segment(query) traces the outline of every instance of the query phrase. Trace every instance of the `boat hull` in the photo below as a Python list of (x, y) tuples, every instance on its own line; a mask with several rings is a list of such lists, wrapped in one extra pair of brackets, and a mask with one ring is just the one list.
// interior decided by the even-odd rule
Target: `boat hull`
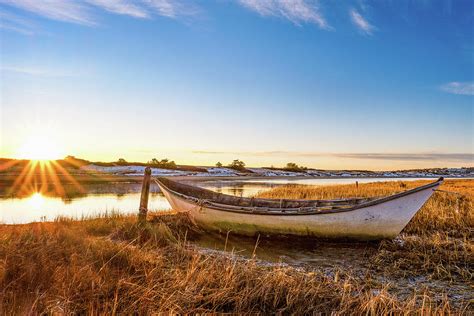
[(229, 232), (248, 236), (265, 235), (285, 235), (310, 236), (322, 238), (341, 239), (374, 240), (393, 238), (397, 236), (438, 187), (440, 184), (403, 196), (381, 203), (344, 212), (313, 214), (277, 215), (269, 214), (253, 214), (220, 210), (214, 207), (204, 206), (184, 198), (169, 190), (165, 186), (160, 185), (161, 190), (174, 210), (180, 212), (187, 212), (194, 223), (206, 230), (217, 231), (224, 233)]

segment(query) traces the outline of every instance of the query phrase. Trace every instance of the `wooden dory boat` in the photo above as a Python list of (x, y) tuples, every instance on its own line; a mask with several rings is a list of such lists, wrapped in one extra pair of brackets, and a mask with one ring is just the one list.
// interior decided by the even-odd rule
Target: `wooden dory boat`
[(260, 234), (267, 235), (273, 234), (282, 235), (314, 236), (324, 238), (372, 240), (396, 237), (444, 180), (440, 178), (432, 183), (386, 197), (365, 199), (359, 198), (335, 200), (309, 200), (263, 199), (239, 197), (217, 193), (209, 190), (176, 182), (166, 178), (157, 178), (157, 183), (174, 210), (180, 212), (188, 212), (192, 221), (203, 229), (224, 232), (230, 231), (234, 233), (252, 236)]

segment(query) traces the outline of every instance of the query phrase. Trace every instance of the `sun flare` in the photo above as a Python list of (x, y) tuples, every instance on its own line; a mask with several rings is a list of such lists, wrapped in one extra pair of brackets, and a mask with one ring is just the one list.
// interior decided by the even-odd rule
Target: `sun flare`
[(20, 149), (18, 153), (18, 157), (23, 159), (36, 160), (42, 161), (45, 160), (53, 160), (61, 158), (61, 152), (59, 147), (55, 141), (52, 138), (45, 135), (36, 135), (27, 140)]

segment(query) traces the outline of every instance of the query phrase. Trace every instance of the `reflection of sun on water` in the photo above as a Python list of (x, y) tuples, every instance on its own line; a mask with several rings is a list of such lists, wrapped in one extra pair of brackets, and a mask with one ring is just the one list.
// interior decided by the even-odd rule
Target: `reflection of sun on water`
[(28, 199), (28, 203), (34, 211), (35, 210), (40, 210), (43, 205), (44, 205), (45, 199), (40, 193), (36, 192)]

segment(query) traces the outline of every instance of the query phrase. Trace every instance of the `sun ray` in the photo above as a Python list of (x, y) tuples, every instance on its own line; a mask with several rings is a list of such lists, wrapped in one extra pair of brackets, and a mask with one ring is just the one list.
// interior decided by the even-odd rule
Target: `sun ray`
[(63, 167), (56, 161), (51, 161), (51, 165), (52, 164), (54, 168), (58, 169), (66, 179), (70, 181), (78, 190), (79, 192), (84, 193), (84, 189), (83, 188), (77, 180)]
[(40, 169), (41, 183), (41, 187), (39, 191), (40, 193), (44, 193), (47, 192), (48, 188), (47, 177), (45, 166), (45, 162), (40, 162)]
[(0, 159), (0, 171), (7, 170), (12, 170), (6, 175), (6, 179), (12, 184), (5, 190), (10, 195), (22, 196), (36, 194), (52, 194), (64, 197), (68, 191), (65, 183), (72, 184), (77, 192), (84, 193), (85, 191), (71, 170), (75, 170), (84, 164), (84, 160), (76, 159), (72, 156), (59, 160), (61, 151), (57, 141), (57, 134), (44, 131), (35, 131), (23, 144), (17, 151), (17, 156), (22, 159)]
[(64, 162), (77, 168), (82, 167), (84, 164), (83, 160), (82, 162), (78, 160), (74, 157), (73, 156), (69, 156), (64, 159)]
[(50, 163), (46, 164), (45, 163), (46, 170), (47, 168), (47, 173), (50, 177), (53, 183), (53, 186), (55, 190), (56, 194), (57, 194), (62, 197), (65, 195), (65, 191), (63, 186), (57, 174)]
[[(33, 161), (29, 161), (18, 176), (13, 183), (11, 187), (8, 191), (8, 195), (14, 194), (16, 190), (18, 192), (16, 193), (21, 193), (21, 188), (25, 185), (26, 181), (27, 176), (32, 173), (32, 170), (36, 164), (37, 163)], [(17, 189), (20, 188), (20, 190)]]
[(18, 191), (19, 194), (28, 194), (33, 191), (34, 191), (34, 181), (31, 180), (34, 179), (36, 169), (38, 165), (38, 161), (31, 161), (31, 164), (27, 168), (27, 172), (24, 179), (19, 188)]
[(13, 160), (9, 160), (2, 164), (0, 164), (0, 171), (3, 171), (13, 167), (21, 162), (21, 160), (11, 159)]
[[(65, 187), (65, 183), (70, 184), (75, 188), (74, 192), (85, 193), (85, 189), (70, 171), (68, 165), (72, 167), (73, 165), (63, 160), (59, 161), (37, 160), (24, 161), (20, 162), (25, 165), (18, 169), (20, 172), (12, 181), (12, 185), (5, 190), (8, 195), (21, 196), (29, 196), (36, 193), (46, 194), (47, 195), (52, 193), (55, 195), (62, 197), (66, 197), (68, 193), (67, 187)], [(13, 166), (20, 163), (19, 162), (15, 164), (10, 163), (9, 165)]]

